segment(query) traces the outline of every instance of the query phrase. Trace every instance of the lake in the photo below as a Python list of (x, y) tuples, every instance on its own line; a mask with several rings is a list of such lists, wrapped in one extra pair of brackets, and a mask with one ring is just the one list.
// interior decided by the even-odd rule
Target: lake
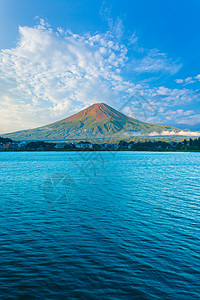
[(0, 220), (1, 224), (0, 237), (0, 299), (132, 299), (200, 299), (200, 293), (200, 169), (200, 153), (107, 152), (0, 152)]

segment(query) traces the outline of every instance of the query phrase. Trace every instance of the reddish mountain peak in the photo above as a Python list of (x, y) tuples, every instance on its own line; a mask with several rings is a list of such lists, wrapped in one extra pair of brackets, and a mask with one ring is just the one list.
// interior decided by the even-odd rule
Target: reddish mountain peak
[(108, 105), (104, 103), (97, 103), (90, 106), (76, 114), (73, 115), (63, 120), (63, 122), (68, 121), (66, 122), (79, 121), (83, 121), (87, 118), (91, 118), (95, 121), (93, 122), (98, 122), (108, 120), (115, 120), (120, 118), (121, 119), (127, 118), (126, 116), (114, 109)]

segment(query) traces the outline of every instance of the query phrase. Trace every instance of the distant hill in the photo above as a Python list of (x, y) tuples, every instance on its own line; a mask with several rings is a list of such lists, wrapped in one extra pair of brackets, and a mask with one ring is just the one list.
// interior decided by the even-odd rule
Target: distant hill
[(98, 103), (92, 105), (76, 114), (57, 122), (44, 126), (33, 129), (25, 130), (2, 135), (15, 140), (35, 140), (52, 141), (75, 140), (82, 140), (105, 139), (119, 140), (127, 138), (131, 136), (144, 135), (150, 135), (154, 132), (161, 135), (163, 131), (168, 131), (176, 133), (183, 131), (175, 127), (159, 125), (155, 125), (140, 121), (127, 116), (104, 103)]

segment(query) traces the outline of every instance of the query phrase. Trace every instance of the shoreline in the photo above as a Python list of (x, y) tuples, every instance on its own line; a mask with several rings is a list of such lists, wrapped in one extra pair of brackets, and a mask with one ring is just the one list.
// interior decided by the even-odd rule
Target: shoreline
[(24, 149), (26, 150), (6, 150), (0, 151), (0, 153), (11, 152), (156, 152), (157, 153), (161, 152), (170, 153), (181, 152), (179, 153), (188, 152), (200, 152), (200, 150), (154, 150), (148, 150), (150, 149), (144, 150), (140, 150), (134, 149), (136, 150), (131, 149), (113, 150), (95, 150), (91, 149), (71, 150), (30, 150)]

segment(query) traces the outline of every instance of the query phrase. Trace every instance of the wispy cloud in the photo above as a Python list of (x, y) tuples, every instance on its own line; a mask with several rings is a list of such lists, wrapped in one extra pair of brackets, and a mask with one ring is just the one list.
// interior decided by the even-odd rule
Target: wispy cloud
[(139, 59), (133, 59), (132, 65), (135, 71), (139, 73), (155, 73), (159, 72), (168, 73), (172, 75), (177, 73), (180, 69), (182, 66), (182, 64), (169, 58), (168, 58), (166, 53), (162, 53), (157, 49), (153, 49), (151, 50), (147, 50), (145, 56)]
[(169, 122), (174, 126), (179, 127), (179, 125), (184, 125), (186, 129), (189, 126), (199, 125), (200, 121), (200, 111), (197, 109), (196, 111), (191, 109), (186, 110), (182, 109), (174, 109), (174, 111), (172, 105), (170, 110), (169, 107), (163, 106), (161, 108), (160, 106), (158, 113), (155, 117), (151, 117), (151, 115), (147, 120), (148, 122), (153, 123), (169, 124)]
[(177, 120), (177, 124), (184, 124), (193, 126), (194, 125), (199, 124), (200, 120), (199, 122), (200, 118), (200, 113), (196, 114), (195, 112), (194, 114), (192, 114), (188, 116), (184, 116), (180, 118)]
[(129, 42), (132, 46), (132, 44), (136, 44), (138, 41), (138, 35), (137, 37), (136, 32), (134, 32), (129, 39)]
[(184, 79), (175, 79), (176, 83), (187, 85), (188, 84), (195, 83), (199, 81), (200, 81), (200, 73), (199, 75), (192, 77), (188, 77)]
[(100, 14), (104, 21), (105, 20), (107, 23), (109, 28), (110, 34), (111, 32), (113, 36), (119, 40), (122, 38), (124, 32), (124, 28), (122, 19), (118, 17), (114, 20), (111, 16), (111, 9), (106, 6), (105, 5), (104, 1), (100, 11)]

